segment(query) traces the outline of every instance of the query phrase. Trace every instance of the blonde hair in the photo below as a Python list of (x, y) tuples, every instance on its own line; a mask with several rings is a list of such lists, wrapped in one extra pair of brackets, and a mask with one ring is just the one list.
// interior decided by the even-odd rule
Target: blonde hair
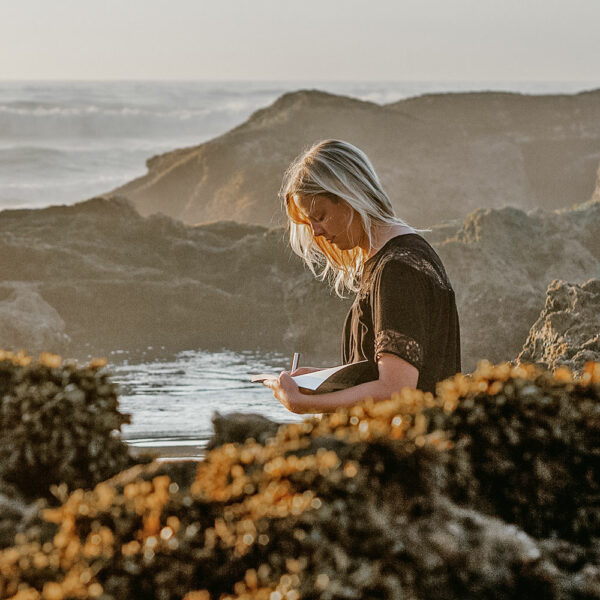
[(374, 222), (406, 226), (405, 222), (397, 217), (373, 167), (365, 153), (348, 142), (332, 139), (317, 142), (294, 160), (285, 173), (280, 193), (288, 218), (290, 244), (294, 252), (304, 260), (313, 274), (322, 280), (328, 278), (336, 293), (342, 298), (345, 290), (357, 292), (364, 264), (368, 258), (368, 252), (357, 246), (348, 250), (341, 250), (321, 236), (315, 237), (309, 221), (299, 208), (297, 203), (298, 197), (326, 196), (333, 200), (346, 202), (360, 217), (364, 231), (372, 246), (371, 227)]

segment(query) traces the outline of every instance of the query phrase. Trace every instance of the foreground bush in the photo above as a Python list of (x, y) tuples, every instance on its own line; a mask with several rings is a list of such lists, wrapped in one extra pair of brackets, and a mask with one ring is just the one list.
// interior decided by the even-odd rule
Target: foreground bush
[(129, 423), (129, 417), (118, 410), (117, 387), (101, 369), (104, 361), (94, 361), (87, 366), (79, 367), (73, 363), (63, 363), (57, 355), (42, 354), (37, 362), (22, 353), (0, 352), (0, 478), (14, 485), (26, 498), (51, 497), (50, 486), (64, 483), (69, 489), (90, 488), (133, 464), (126, 444), (115, 435), (124, 423)]
[(600, 365), (589, 364), (580, 380), (574, 381), (566, 370), (552, 376), (536, 368), (482, 365), (470, 379), (460, 375), (440, 385), (438, 396), (408, 390), (384, 402), (370, 402), (317, 419), (281, 427), (275, 437), (266, 443), (225, 444), (211, 451), (200, 465), (141, 465), (89, 491), (78, 490), (69, 495), (61, 507), (46, 511), (44, 519), (56, 529), (43, 531), (39, 526), (17, 536), (15, 546), (0, 552), (0, 598), (56, 600), (70, 598), (189, 600), (227, 599), (457, 598), (600, 598), (600, 556), (598, 444), (600, 397)]
[(534, 537), (555, 537), (586, 544), (600, 535), (600, 398), (597, 384), (592, 383), (600, 368), (590, 363), (581, 380), (575, 379), (568, 369), (562, 368), (553, 374), (529, 366), (512, 368), (508, 364), (497, 368), (483, 362), (471, 379), (460, 375), (441, 384), (439, 397), (444, 410), (431, 415), (430, 427), (443, 429), (453, 444), (453, 450), (445, 455), (447, 470), (447, 491), (454, 500), (516, 524)]

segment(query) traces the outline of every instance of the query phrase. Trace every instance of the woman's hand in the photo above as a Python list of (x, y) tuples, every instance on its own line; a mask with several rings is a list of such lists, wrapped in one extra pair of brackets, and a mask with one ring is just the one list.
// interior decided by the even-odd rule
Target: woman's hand
[(359, 385), (327, 393), (318, 394), (302, 393), (287, 371), (282, 372), (278, 378), (271, 378), (262, 382), (267, 386), (272, 389), (274, 396), (290, 411), (298, 414), (334, 412), (337, 408), (348, 407), (366, 399), (370, 398), (376, 401), (390, 398), (392, 394), (400, 391), (404, 388), (415, 388), (418, 382), (419, 372), (413, 365), (392, 354), (383, 353), (378, 362), (379, 378)]
[[(275, 397), (285, 407), (292, 412), (299, 414), (303, 413), (302, 406), (302, 395), (298, 386), (293, 380), (288, 371), (283, 371), (277, 379), (276, 378), (265, 380), (263, 383), (272, 390)], [(293, 373), (298, 374), (297, 372), (303, 369), (298, 369)]]

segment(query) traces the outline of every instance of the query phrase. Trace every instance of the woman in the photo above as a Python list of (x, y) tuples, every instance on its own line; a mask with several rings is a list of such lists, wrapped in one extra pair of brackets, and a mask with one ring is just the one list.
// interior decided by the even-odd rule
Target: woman
[[(321, 413), (352, 405), (367, 398), (384, 399), (405, 387), (435, 392), (435, 383), (460, 371), (459, 325), (454, 293), (440, 259), (434, 250), (418, 233), (395, 215), (391, 204), (367, 156), (355, 146), (341, 140), (326, 140), (316, 144), (295, 160), (286, 172), (281, 191), (289, 221), (290, 244), (293, 250), (302, 257), (315, 275), (330, 279), (339, 296), (346, 290), (356, 292), (356, 298), (347, 316), (344, 328), (342, 350), (343, 364), (367, 359), (371, 367), (371, 380), (346, 389), (325, 394), (302, 394), (288, 372), (282, 372), (278, 379), (265, 382), (284, 406), (295, 413)], [(291, 373), (297, 375), (318, 369), (304, 368)]]

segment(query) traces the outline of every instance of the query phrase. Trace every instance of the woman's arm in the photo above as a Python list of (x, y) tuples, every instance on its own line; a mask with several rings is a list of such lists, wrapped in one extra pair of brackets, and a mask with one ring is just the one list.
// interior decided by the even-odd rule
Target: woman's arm
[(342, 390), (325, 394), (302, 394), (296, 384), (287, 372), (282, 372), (279, 378), (264, 383), (273, 390), (274, 396), (289, 410), (295, 413), (317, 413), (332, 412), (341, 407), (348, 407), (367, 398), (378, 400), (389, 398), (394, 392), (398, 392), (405, 387), (416, 388), (419, 372), (415, 367), (406, 361), (392, 354), (383, 353), (378, 361), (379, 379)]

